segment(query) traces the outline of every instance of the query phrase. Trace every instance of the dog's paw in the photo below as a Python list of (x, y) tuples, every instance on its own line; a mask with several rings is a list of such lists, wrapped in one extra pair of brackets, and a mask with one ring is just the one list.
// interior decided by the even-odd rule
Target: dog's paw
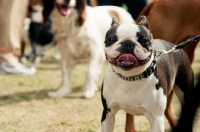
[[(96, 84), (94, 83), (93, 83), (89, 85), (84, 85), (82, 88), (82, 94), (84, 98), (90, 98), (94, 96), (96, 91), (98, 90), (98, 88)], [(87, 82), (86, 84), (88, 84)]]
[(95, 95), (95, 91), (83, 91), (82, 93), (83, 97), (88, 99), (93, 97)]
[(60, 90), (48, 92), (48, 96), (51, 97), (59, 98), (68, 96), (71, 92), (71, 90), (64, 90), (58, 89)]
[(96, 91), (98, 91), (98, 87), (95, 83), (91, 83), (91, 84), (86, 83), (82, 88), (82, 94), (84, 98), (90, 98), (94, 96)]
[(58, 53), (57, 52), (54, 56), (54, 59), (57, 60), (61, 60), (61, 55)]

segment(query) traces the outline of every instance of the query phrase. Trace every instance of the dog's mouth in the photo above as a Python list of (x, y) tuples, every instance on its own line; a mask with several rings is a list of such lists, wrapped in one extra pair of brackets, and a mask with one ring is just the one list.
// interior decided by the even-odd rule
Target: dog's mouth
[(137, 67), (146, 63), (150, 60), (151, 56), (151, 53), (146, 59), (140, 60), (135, 56), (132, 54), (128, 54), (124, 53), (126, 54), (122, 54), (115, 58), (112, 58), (106, 55), (106, 57), (109, 63), (114, 64), (112, 65), (118, 66), (124, 69), (129, 70), (133, 68)]
[(57, 7), (59, 12), (61, 13), (61, 15), (65, 16), (69, 14), (70, 12), (71, 7), (67, 4), (56, 4)]

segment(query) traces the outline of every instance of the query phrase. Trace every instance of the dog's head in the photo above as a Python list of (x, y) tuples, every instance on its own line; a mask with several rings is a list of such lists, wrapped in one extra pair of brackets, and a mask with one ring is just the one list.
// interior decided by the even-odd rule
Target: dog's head
[(80, 26), (84, 23), (85, 15), (85, 8), (87, 4), (85, 0), (43, 0), (44, 9), (43, 12), (44, 23), (47, 22), (48, 19), (51, 13), (55, 7), (57, 8), (59, 12), (62, 16), (66, 16), (70, 15), (71, 11), (71, 9), (75, 8), (77, 10), (79, 17), (79, 18), (78, 22)]
[(105, 41), (105, 52), (107, 61), (116, 68), (119, 68), (126, 71), (131, 70), (135, 68), (144, 66), (151, 59), (152, 53), (152, 42), (153, 38), (148, 28), (148, 25), (145, 16), (142, 16), (140, 21), (137, 25), (135, 24), (123, 24), (121, 25), (118, 23), (116, 18), (113, 18), (112, 25), (111, 23), (111, 28), (107, 31)]
[(29, 1), (28, 12), (27, 16), (29, 19), (30, 17), (32, 21), (39, 22), (39, 23), (43, 22), (42, 12), (43, 10), (43, 5), (42, 0), (31, 0)]

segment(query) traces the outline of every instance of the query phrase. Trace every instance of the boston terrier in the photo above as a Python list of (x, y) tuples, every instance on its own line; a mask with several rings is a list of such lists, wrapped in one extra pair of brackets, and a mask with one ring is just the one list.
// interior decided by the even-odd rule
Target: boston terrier
[(102, 132), (113, 132), (115, 119), (115, 115), (119, 110), (123, 110), (127, 113), (134, 115), (144, 115), (150, 123), (150, 132), (164, 132), (164, 113), (167, 101), (167, 97), (174, 87), (174, 89), (176, 94), (181, 102), (186, 98), (187, 93), (193, 86), (194, 81), (192, 68), (191, 68), (189, 59), (183, 50), (158, 57), (156, 55), (156, 50), (169, 50), (173, 48), (174, 44), (160, 39), (154, 39), (149, 29), (147, 21), (145, 16), (141, 16), (141, 21), (137, 24), (119, 24), (116, 18), (113, 18), (111, 28), (107, 31), (105, 39), (105, 52), (106, 58), (109, 63), (105, 74), (102, 86), (101, 95), (103, 107), (102, 120), (101, 118), (102, 128)]

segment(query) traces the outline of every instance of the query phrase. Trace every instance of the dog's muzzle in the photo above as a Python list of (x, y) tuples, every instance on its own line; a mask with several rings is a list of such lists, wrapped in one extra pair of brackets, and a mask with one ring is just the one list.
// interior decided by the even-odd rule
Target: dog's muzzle
[(131, 52), (132, 51), (134, 47), (134, 43), (132, 42), (133, 41), (127, 40), (123, 42), (122, 42), (121, 46), (122, 44), (122, 50), (125, 52)]
[(136, 52), (135, 49), (135, 45), (132, 41), (128, 40), (127, 40), (123, 42), (122, 42), (120, 47), (121, 48), (117, 49), (120, 53), (120, 55), (115, 58), (112, 58), (107, 55), (106, 56), (107, 59), (109, 63), (114, 64), (112, 65), (118, 66), (125, 70), (129, 70), (138, 66), (142, 65), (146, 63), (150, 60), (151, 56), (152, 53), (144, 59), (140, 59), (136, 56), (134, 52)]

